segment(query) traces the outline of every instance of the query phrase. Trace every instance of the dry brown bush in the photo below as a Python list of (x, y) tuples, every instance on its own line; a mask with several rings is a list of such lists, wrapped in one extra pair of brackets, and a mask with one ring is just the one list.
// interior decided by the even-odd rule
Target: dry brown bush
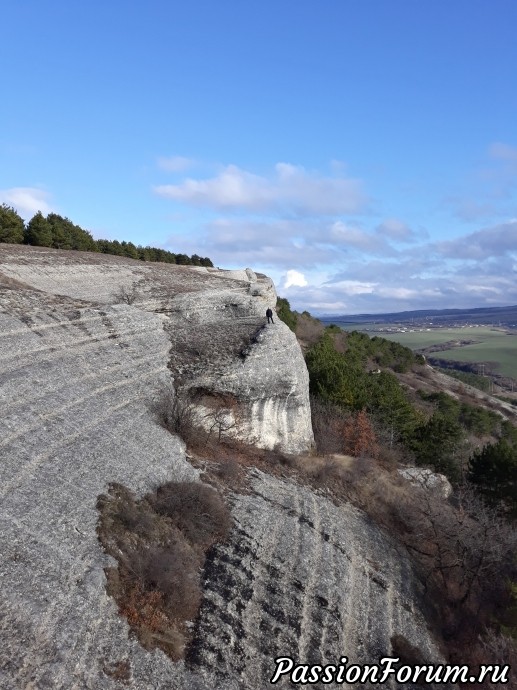
[(311, 396), (311, 409), (312, 423), (315, 442), (318, 453), (325, 455), (344, 452), (344, 428), (349, 415), (344, 413), (341, 408), (328, 402), (322, 401), (318, 396)]
[(312, 317), (308, 314), (302, 313), (297, 316), (296, 331), (296, 335), (301, 345), (304, 350), (317, 343), (324, 331), (324, 326), (322, 322)]
[(157, 514), (167, 516), (190, 543), (205, 549), (209, 548), (212, 544), (226, 536), (230, 528), (231, 518), (229, 511), (219, 493), (209, 486), (195, 482), (170, 482), (157, 488), (156, 495), (152, 500), (152, 505)]
[(189, 620), (194, 617), (199, 607), (201, 599), (201, 592), (199, 578), (199, 572), (204, 560), (204, 553), (194, 548), (182, 538), (181, 532), (171, 537), (166, 546), (154, 546), (144, 551), (136, 551), (131, 560), (133, 568), (149, 594), (156, 595), (161, 611), (167, 614), (174, 619)]
[(379, 453), (379, 449), (374, 429), (365, 410), (361, 410), (346, 418), (343, 430), (345, 452), (356, 457), (376, 457)]
[(141, 642), (148, 649), (159, 647), (175, 660), (181, 658), (188, 638), (185, 622), (196, 616), (201, 600), (200, 573), (207, 550), (214, 543), (225, 538), (231, 526), (231, 514), (217, 491), (200, 483), (171, 482), (156, 491), (137, 500), (130, 490), (119, 484), (111, 484), (108, 495), (101, 495), (97, 502), (99, 513), (98, 536), (106, 551), (118, 561), (118, 568), (107, 568), (108, 591), (116, 600), (121, 614), (125, 616)]

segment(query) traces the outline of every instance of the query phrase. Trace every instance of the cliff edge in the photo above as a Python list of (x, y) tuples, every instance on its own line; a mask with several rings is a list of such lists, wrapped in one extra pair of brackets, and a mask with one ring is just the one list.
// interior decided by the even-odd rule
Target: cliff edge
[(195, 640), (185, 661), (174, 663), (160, 651), (147, 652), (133, 636), (106, 589), (105, 567), (112, 564), (97, 540), (97, 497), (116, 481), (140, 495), (167, 481), (199, 481), (199, 472), (186, 460), (184, 442), (161, 427), (153, 409), (162, 394), (174, 391), (209, 431), (217, 419), (224, 419), (224, 429), (246, 443), (293, 452), (308, 450), (312, 443), (307, 374), (295, 337), (283, 324), (265, 325), (265, 308), (276, 303), (272, 281), (251, 271), (232, 272), (136, 262), (118, 257), (0, 244), (0, 489), (1, 611), (0, 688), (35, 690), (78, 689), (109, 690), (126, 686), (141, 690), (264, 689), (273, 673), (275, 656), (289, 656), (304, 663), (337, 663), (343, 654), (356, 663), (374, 663), (392, 652), (393, 636), (404, 635), (431, 660), (443, 660), (420, 608), (421, 588), (408, 560), (393, 541), (353, 507), (334, 505), (327, 497), (290, 481), (252, 470), (248, 492), (229, 496), (235, 523), (228, 542), (214, 548), (205, 564), (203, 601), (198, 619), (192, 622)]

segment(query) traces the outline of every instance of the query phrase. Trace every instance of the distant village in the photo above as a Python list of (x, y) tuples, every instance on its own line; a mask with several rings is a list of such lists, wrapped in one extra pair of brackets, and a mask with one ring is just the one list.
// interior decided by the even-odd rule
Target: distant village
[(481, 328), (503, 329), (504, 330), (511, 328), (517, 329), (517, 323), (510, 324), (506, 323), (492, 324), (494, 323), (472, 323), (458, 322), (436, 323), (430, 321), (423, 324), (392, 324), (388, 325), (384, 324), (380, 325), (372, 324), (368, 324), (360, 329), (366, 332), (385, 333), (401, 333), (424, 332), (429, 332), (439, 329), (458, 329)]

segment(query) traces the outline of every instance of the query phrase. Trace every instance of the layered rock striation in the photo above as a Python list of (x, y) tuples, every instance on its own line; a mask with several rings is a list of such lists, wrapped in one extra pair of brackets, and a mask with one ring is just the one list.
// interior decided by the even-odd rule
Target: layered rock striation
[[(248, 494), (231, 496), (235, 525), (228, 543), (213, 549), (205, 567), (203, 604), (194, 628), (194, 643), (185, 662), (173, 663), (161, 651), (148, 652), (134, 639), (106, 589), (105, 567), (112, 564), (98, 543), (96, 501), (116, 481), (141, 495), (167, 481), (199, 481), (198, 472), (186, 460), (184, 443), (159, 425), (155, 404), (175, 390), (184, 404), (191, 404), (201, 424), (209, 425), (218, 411), (236, 426), (228, 430), (242, 440), (293, 452), (307, 449), (312, 441), (306, 370), (293, 335), (281, 322), (266, 327), (263, 313), (277, 299), (271, 281), (250, 271), (230, 272), (141, 263), (117, 257), (0, 244), (0, 611), (0, 688), (12, 690), (112, 690), (125, 686), (141, 690), (263, 690), (272, 674), (274, 655), (288, 655), (303, 662), (335, 662), (344, 654), (354, 661), (373, 661), (392, 652), (392, 635), (405, 635), (432, 661), (441, 657), (420, 609), (419, 585), (407, 559), (384, 534), (353, 508), (334, 506), (327, 497), (295, 484), (253, 470)], [(121, 285), (137, 293), (131, 304), (117, 302)]]
[(173, 298), (171, 305), (171, 320), (167, 327), (171, 340), (171, 368), (174, 373), (177, 389), (183, 405), (193, 407), (197, 423), (209, 433), (223, 434), (246, 443), (269, 449), (276, 448), (288, 453), (306, 452), (313, 444), (308, 391), (308, 372), (295, 336), (279, 318), (272, 324), (266, 325), (264, 315), (267, 307), (275, 307), (276, 295), (273, 285), (265, 280), (252, 284), (241, 292), (220, 291), (183, 295)]

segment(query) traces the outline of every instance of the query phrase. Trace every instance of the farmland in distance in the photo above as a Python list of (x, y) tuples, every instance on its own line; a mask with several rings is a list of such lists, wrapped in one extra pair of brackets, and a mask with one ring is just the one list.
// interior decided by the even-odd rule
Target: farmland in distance
[(484, 373), (484, 369), (490, 369), (493, 373), (517, 379), (517, 330), (487, 326), (466, 326), (455, 328), (414, 328), (388, 323), (346, 323), (335, 320), (335, 324), (348, 331), (355, 330), (368, 333), (370, 337), (377, 336), (396, 341), (405, 346), (429, 356), (449, 361), (478, 364), (478, 373)]

